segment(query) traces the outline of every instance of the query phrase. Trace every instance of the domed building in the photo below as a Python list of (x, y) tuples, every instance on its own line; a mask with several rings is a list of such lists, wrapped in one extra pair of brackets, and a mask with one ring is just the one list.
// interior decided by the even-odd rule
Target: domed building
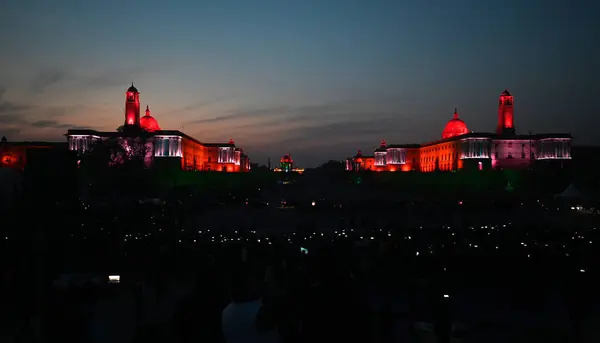
[(280, 163), (280, 169), (284, 172), (288, 172), (292, 171), (293, 167), (293, 161), (289, 153), (287, 153), (281, 158)]
[(149, 132), (152, 132), (161, 130), (161, 129), (157, 121), (154, 117), (152, 117), (148, 106), (148, 104), (145, 112), (145, 116), (140, 119), (140, 127)]
[(290, 172), (303, 173), (305, 169), (299, 168), (294, 168), (294, 162), (289, 153), (287, 153), (280, 159), (280, 163), (278, 168), (274, 168), (275, 173), (276, 172), (286, 172), (284, 173)]
[[(180, 168), (187, 171), (246, 172), (250, 170), (250, 162), (248, 156), (231, 140), (226, 143), (212, 143), (202, 142), (178, 130), (163, 130), (147, 105), (144, 116), (140, 118), (140, 94), (137, 88), (132, 83), (125, 93), (125, 120), (121, 130), (114, 132), (106, 132), (82, 129), (71, 129), (66, 133), (69, 150), (76, 151), (78, 155), (82, 155), (94, 149), (95, 145), (105, 141), (112, 140), (123, 147), (124, 153), (112, 158), (108, 165), (115, 165), (122, 164), (124, 160), (134, 155), (142, 157), (148, 168), (154, 165), (171, 168)], [(12, 157), (4, 160), (12, 161)]]
[(555, 133), (519, 134), (515, 131), (514, 114), (514, 97), (508, 90), (504, 90), (499, 96), (496, 132), (476, 132), (470, 131), (464, 121), (460, 119), (456, 109), (453, 118), (445, 125), (441, 139), (418, 144), (388, 144), (384, 141), (373, 151), (373, 155), (367, 156), (359, 154), (346, 160), (346, 171), (418, 171), (423, 172), (446, 171), (455, 171), (463, 169), (478, 170), (528, 169), (534, 167), (562, 168), (571, 158), (571, 135), (567, 133)]
[(445, 139), (469, 133), (469, 131), (465, 122), (459, 118), (456, 107), (454, 112), (453, 117), (446, 125), (443, 131), (442, 135), (442, 139)]

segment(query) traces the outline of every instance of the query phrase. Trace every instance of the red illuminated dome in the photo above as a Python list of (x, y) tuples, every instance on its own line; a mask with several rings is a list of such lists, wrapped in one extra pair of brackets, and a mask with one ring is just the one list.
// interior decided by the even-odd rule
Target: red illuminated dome
[(443, 131), (442, 135), (442, 139), (444, 139), (465, 134), (470, 133), (464, 121), (459, 118), (456, 108), (454, 114), (453, 118), (447, 123)]
[(155, 131), (161, 130), (161, 129), (156, 119), (150, 115), (150, 111), (148, 105), (147, 107), (145, 116), (140, 119), (140, 126), (145, 130), (150, 132)]
[(283, 163), (293, 163), (293, 161), (290, 156), (289, 154), (285, 154), (281, 159), (280, 162)]

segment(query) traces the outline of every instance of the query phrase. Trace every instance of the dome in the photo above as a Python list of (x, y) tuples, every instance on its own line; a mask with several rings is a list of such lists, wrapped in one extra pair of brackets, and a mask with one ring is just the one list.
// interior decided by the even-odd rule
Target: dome
[(128, 89), (127, 92), (130, 92), (139, 93), (137, 89), (133, 84), (133, 81), (131, 85)]
[(289, 154), (285, 154), (281, 159), (280, 162), (283, 163), (293, 163), (293, 162)]
[(445, 139), (469, 133), (469, 131), (464, 121), (459, 118), (456, 109), (455, 110), (454, 115), (452, 119), (447, 123), (443, 131), (442, 135), (442, 139)]
[(145, 130), (150, 132), (154, 131), (161, 130), (161, 129), (156, 119), (150, 115), (150, 111), (148, 105), (147, 107), (145, 116), (140, 119), (140, 126)]

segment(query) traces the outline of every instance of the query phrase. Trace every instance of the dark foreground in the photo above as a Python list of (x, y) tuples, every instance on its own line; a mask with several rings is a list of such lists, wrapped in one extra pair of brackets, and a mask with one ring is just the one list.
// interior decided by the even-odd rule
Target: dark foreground
[[(266, 341), (268, 332), (276, 332), (275, 339), (285, 342), (343, 341), (382, 342), (413, 341), (503, 342), (538, 341), (555, 342), (592, 341), (599, 319), (595, 263), (597, 234), (595, 216), (574, 213), (568, 209), (549, 211), (538, 206), (517, 205), (510, 207), (471, 211), (450, 204), (408, 205), (347, 211), (337, 209), (301, 210), (297, 209), (275, 210), (282, 229), (277, 231), (278, 223), (265, 219), (268, 209), (189, 209), (184, 206), (144, 205), (96, 210), (93, 203), (57, 211), (45, 221), (31, 219), (25, 227), (32, 228), (26, 236), (17, 230), (7, 231), (4, 242), (3, 323), (2, 338), (26, 341), (42, 336), (46, 341), (101, 342), (158, 341), (162, 342), (223, 341), (222, 311), (230, 302), (245, 303), (262, 300), (260, 319), (239, 318), (254, 321), (261, 341)], [(121, 276), (119, 284), (108, 284), (108, 274)], [(261, 219), (270, 229), (260, 230)], [(255, 218), (245, 222), (238, 217)]]

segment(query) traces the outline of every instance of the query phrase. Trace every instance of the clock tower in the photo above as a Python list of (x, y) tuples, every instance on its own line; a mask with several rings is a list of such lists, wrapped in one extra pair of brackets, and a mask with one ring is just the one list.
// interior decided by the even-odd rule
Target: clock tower
[(125, 121), (124, 126), (140, 126), (140, 104), (139, 93), (136, 87), (132, 84), (126, 92), (125, 115)]
[(511, 93), (507, 90), (501, 93), (499, 100), (498, 117), (498, 122), (496, 132), (498, 134), (506, 134), (513, 135), (515, 134), (514, 121), (514, 108), (513, 97)]

